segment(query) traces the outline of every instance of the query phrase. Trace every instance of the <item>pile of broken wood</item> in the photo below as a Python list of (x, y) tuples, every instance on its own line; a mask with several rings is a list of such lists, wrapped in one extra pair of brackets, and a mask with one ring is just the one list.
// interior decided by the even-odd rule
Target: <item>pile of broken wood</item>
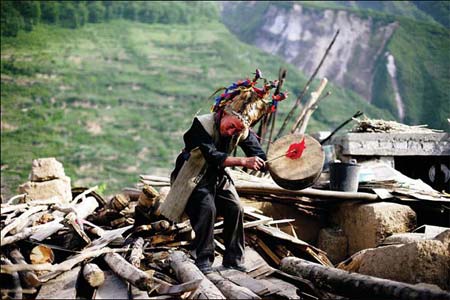
[[(57, 196), (46, 199), (31, 199), (24, 195), (13, 197), (1, 206), (1, 286), (2, 298), (26, 299), (69, 298), (102, 299), (106, 298), (137, 299), (191, 298), (196, 299), (258, 299), (263, 298), (286, 299), (337, 299), (361, 297), (370, 292), (376, 299), (394, 295), (399, 299), (443, 299), (443, 295), (407, 284), (346, 272), (334, 268), (323, 251), (297, 238), (278, 229), (278, 224), (293, 220), (274, 220), (252, 208), (246, 206), (244, 226), (246, 231), (245, 272), (232, 269), (220, 268), (223, 249), (221, 234), (223, 229), (221, 219), (216, 223), (215, 238), (217, 254), (214, 266), (218, 267), (216, 271), (205, 276), (194, 265), (189, 247), (194, 235), (188, 220), (178, 223), (169, 222), (159, 214), (159, 205), (167, 194), (166, 179), (143, 179), (139, 189), (127, 189), (106, 201), (92, 188), (72, 189), (72, 201), (64, 202)], [(236, 181), (240, 194), (255, 188), (255, 182)], [(326, 192), (305, 188), (303, 196)], [(275, 188), (266, 195), (278, 193)], [(360, 193), (352, 196), (370, 197)], [(152, 186), (161, 186), (159, 191)]]
[[(141, 190), (127, 189), (106, 201), (93, 189), (73, 189), (73, 201), (64, 204), (57, 196), (47, 199), (30, 199), (25, 195), (19, 195), (2, 204), (1, 219), (2, 298), (87, 298), (169, 298), (243, 298), (258, 299), (262, 297), (281, 298), (299, 298), (303, 293), (312, 299), (321, 297), (322, 293), (309, 282), (276, 269), (283, 257), (293, 255), (331, 266), (323, 251), (277, 229), (276, 224), (287, 220), (274, 221), (250, 208), (245, 208), (246, 247), (246, 273), (231, 269), (222, 269), (205, 277), (194, 265), (189, 252), (189, 245), (194, 235), (188, 220), (180, 223), (169, 222), (158, 213), (158, 206), (163, 197), (156, 189), (146, 184)], [(221, 254), (224, 248), (221, 242), (222, 223), (219, 219), (216, 225), (217, 265), (221, 265)]]

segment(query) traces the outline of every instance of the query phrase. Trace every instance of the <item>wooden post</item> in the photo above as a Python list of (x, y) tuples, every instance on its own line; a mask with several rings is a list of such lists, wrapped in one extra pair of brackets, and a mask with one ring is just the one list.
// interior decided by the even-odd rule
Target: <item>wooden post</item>
[(306, 132), (306, 128), (309, 120), (311, 116), (315, 109), (313, 108), (315, 107), (320, 96), (328, 82), (327, 78), (323, 78), (315, 92), (312, 92), (310, 97), (308, 101), (303, 108), (300, 114), (291, 130), (291, 134), (292, 132), (293, 134), (300, 125), (299, 133), (303, 134)]
[(296, 100), (295, 104), (294, 105), (291, 109), (283, 122), (283, 123), (275, 139), (278, 139), (282, 134), (287, 124), (287, 123), (292, 116), (295, 110), (300, 104), (303, 97), (308, 89), (310, 84), (315, 77), (321, 67), (333, 45), (340, 31), (339, 29), (338, 29), (335, 34), (335, 35), (332, 40), (325, 52), (320, 62), (311, 76), (305, 86), (300, 95)]
[[(130, 263), (137, 268), (141, 267), (140, 266), (140, 263), (143, 256), (144, 239), (142, 237), (138, 237), (134, 242), (132, 246), (131, 251), (129, 258)], [(128, 286), (129, 296), (133, 299), (149, 299), (149, 296), (147, 291), (142, 291), (137, 288), (133, 285), (129, 283)]]
[(144, 240), (142, 237), (140, 237), (136, 239), (133, 244), (130, 255), (129, 260), (132, 265), (138, 268), (140, 267), (140, 262), (143, 256), (143, 252)]
[(358, 297), (365, 299), (370, 295), (370, 299), (394, 299), (415, 300), (424, 299), (437, 300), (450, 299), (450, 294), (444, 291), (440, 291), (405, 283), (349, 272), (334, 268), (322, 266), (296, 257), (285, 257), (281, 263), (281, 270), (288, 273), (311, 281), (317, 287), (336, 294), (351, 298)]
[(208, 279), (203, 274), (197, 267), (194, 263), (189, 260), (185, 253), (180, 251), (176, 251), (171, 254), (169, 258), (171, 267), (175, 272), (176, 277), (179, 281), (184, 282), (192, 280), (201, 280), (200, 286), (191, 296), (192, 299), (227, 299), (214, 284)]

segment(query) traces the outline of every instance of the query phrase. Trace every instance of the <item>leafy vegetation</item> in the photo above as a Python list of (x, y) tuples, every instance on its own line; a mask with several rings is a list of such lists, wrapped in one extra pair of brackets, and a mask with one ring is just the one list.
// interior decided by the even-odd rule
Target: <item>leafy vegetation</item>
[[(281, 59), (264, 53), (253, 47), (240, 42), (218, 21), (183, 24), (152, 24), (118, 19), (100, 23), (89, 23), (80, 28), (72, 29), (46, 24), (37, 24), (31, 32), (20, 31), (16, 37), (3, 37), (1, 47), (1, 175), (3, 195), (11, 195), (19, 184), (26, 181), (32, 159), (53, 156), (62, 162), (74, 186), (107, 184), (109, 193), (116, 193), (126, 186), (134, 186), (140, 174), (168, 174), (178, 153), (182, 147), (182, 134), (190, 125), (194, 114), (208, 112), (214, 101), (207, 99), (217, 88), (250, 76), (259, 67), (268, 79), (276, 79), (280, 65), (288, 69), (286, 88), (291, 96), (279, 105), (278, 127), (306, 82), (305, 77), (290, 65), (286, 65)], [(327, 104), (320, 107), (313, 117), (308, 131), (332, 129), (359, 109), (376, 118), (393, 116), (371, 106), (354, 93), (329, 85), (327, 89), (334, 93), (324, 100)], [(316, 81), (310, 89), (316, 88)]]
[(98, 23), (114, 19), (125, 19), (147, 23), (178, 24), (184, 24), (217, 18), (218, 14), (217, 7), (209, 2), (195, 1), (173, 1), (169, 2), (161, 1), (153, 1), (149, 2), (143, 1), (22, 1), (2, 1), (1, 12), (2, 27), (1, 36), (16, 36), (20, 30), (31, 31), (35, 25), (41, 22), (52, 24), (56, 24), (68, 28), (77, 28), (82, 26), (88, 22), (93, 23)]

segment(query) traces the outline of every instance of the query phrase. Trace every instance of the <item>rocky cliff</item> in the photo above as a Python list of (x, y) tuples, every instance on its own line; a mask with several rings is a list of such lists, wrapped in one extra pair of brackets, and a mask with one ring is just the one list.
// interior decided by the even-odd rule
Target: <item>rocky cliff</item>
[[(331, 7), (315, 7), (303, 3), (283, 2), (272, 3), (251, 1), (252, 2), (224, 2), (222, 8), (222, 19), (229, 29), (243, 40), (269, 53), (279, 55), (309, 76), (314, 72), (337, 30), (339, 34), (317, 77), (326, 77), (333, 83), (355, 91), (375, 106), (389, 110), (401, 121), (408, 123), (427, 123), (438, 128), (448, 127), (444, 115), (450, 110), (446, 108), (449, 94), (446, 88), (450, 85), (441, 79), (450, 77), (447, 71), (438, 71), (449, 56), (448, 52), (449, 46), (448, 40), (445, 36), (445, 29), (406, 18), (369, 11)], [(430, 101), (436, 102), (434, 108), (439, 110), (439, 120), (428, 118), (424, 112), (430, 106)], [(431, 87), (429, 83), (434, 80), (438, 82)], [(433, 61), (426, 66), (423, 61)]]

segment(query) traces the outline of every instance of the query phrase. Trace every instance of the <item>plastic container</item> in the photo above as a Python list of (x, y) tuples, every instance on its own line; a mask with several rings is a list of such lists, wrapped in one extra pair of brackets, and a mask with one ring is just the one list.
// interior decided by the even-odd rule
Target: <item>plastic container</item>
[(357, 192), (358, 188), (360, 165), (357, 165), (356, 160), (352, 160), (348, 163), (336, 162), (330, 164), (330, 186), (331, 190), (350, 192)]

